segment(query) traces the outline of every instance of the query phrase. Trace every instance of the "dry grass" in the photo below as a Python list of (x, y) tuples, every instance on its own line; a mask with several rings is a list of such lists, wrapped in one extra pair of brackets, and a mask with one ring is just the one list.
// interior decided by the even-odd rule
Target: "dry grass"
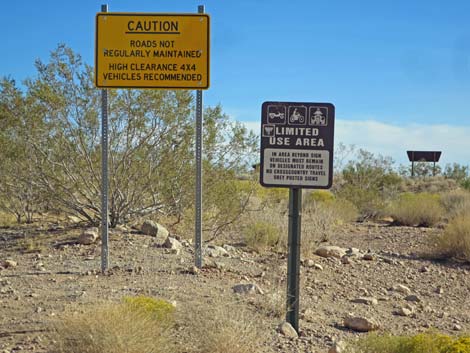
[(415, 194), (409, 193), (403, 193), (397, 200), (392, 203), (388, 209), (388, 211), (397, 224), (409, 226), (432, 226), (441, 220), (445, 212), (439, 201), (439, 197), (440, 196), (426, 193)]
[(174, 347), (170, 344), (169, 333), (155, 318), (141, 310), (136, 310), (131, 306), (124, 304), (110, 304), (92, 308), (81, 314), (67, 316), (60, 322), (56, 324), (54, 341), (56, 342), (53, 352), (58, 353), (167, 353), (175, 352)]
[(227, 304), (209, 305), (194, 305), (186, 307), (180, 313), (178, 320), (181, 324), (180, 330), (183, 330), (182, 346), (178, 351), (190, 353), (257, 353), (259, 349), (263, 335), (254, 315), (242, 307), (236, 304)]
[(454, 258), (466, 261), (470, 261), (470, 212), (466, 212), (458, 215), (449, 222), (443, 233), (434, 240), (435, 244), (435, 255), (440, 258)]
[(10, 227), (18, 224), (15, 217), (10, 213), (0, 211), (0, 227)]
[(448, 216), (451, 218), (463, 213), (468, 213), (470, 210), (470, 192), (466, 190), (454, 190), (445, 193), (441, 195), (441, 200), (440, 198), (441, 203), (445, 209)]

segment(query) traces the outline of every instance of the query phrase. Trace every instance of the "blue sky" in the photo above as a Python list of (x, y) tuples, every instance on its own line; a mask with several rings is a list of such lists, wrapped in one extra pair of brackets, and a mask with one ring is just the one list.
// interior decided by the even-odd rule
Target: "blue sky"
[[(138, 0), (108, 0), (109, 10), (117, 12), (197, 12), (197, 5), (204, 4), (211, 17), (211, 86), (204, 94), (204, 103), (210, 105), (221, 104), (229, 115), (258, 131), (262, 101), (332, 102), (336, 107), (336, 142), (341, 142), (393, 157), (397, 162), (406, 163), (406, 149), (443, 151), (442, 164), (449, 162), (470, 163), (470, 0), (360, 1), (262, 0), (214, 1), (174, 0), (170, 1)], [(95, 14), (106, 1), (86, 0), (79, 1), (31, 0), (22, 2), (2, 1), (0, 75), (9, 75), (19, 81), (35, 74), (34, 61), (38, 58), (47, 61), (49, 53), (60, 43), (65, 43), (81, 54), (88, 63), (93, 64)]]

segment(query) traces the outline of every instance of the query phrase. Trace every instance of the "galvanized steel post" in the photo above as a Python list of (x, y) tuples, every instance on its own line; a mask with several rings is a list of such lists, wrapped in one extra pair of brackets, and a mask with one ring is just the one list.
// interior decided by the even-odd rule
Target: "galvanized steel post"
[(289, 188), (289, 210), (288, 233), (288, 252), (287, 285), (287, 308), (286, 321), (291, 324), (294, 329), (299, 333), (299, 292), (300, 270), (300, 254), (301, 232), (301, 218), (302, 196), (302, 189), (296, 188)]
[[(203, 95), (202, 90), (197, 90), (196, 95), (196, 152), (195, 150), (196, 157), (196, 177), (195, 200), (195, 265), (198, 269), (202, 267), (202, 145), (203, 115)], [(204, 5), (198, 5), (198, 13), (205, 13)]]
[[(109, 257), (108, 234), (108, 94), (107, 89), (101, 89), (101, 96), (102, 103), (101, 114), (102, 133), (101, 137), (102, 159), (102, 169), (101, 202), (101, 270), (103, 274), (109, 267)], [(101, 12), (108, 12), (108, 5), (101, 5)]]

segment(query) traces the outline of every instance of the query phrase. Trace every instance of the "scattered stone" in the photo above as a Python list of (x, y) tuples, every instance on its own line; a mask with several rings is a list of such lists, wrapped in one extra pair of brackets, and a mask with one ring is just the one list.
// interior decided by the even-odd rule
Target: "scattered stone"
[(419, 271), (419, 272), (424, 273), (430, 272), (430, 268), (426, 266), (424, 266), (420, 268)]
[(324, 245), (326, 246), (321, 246), (315, 250), (315, 254), (319, 256), (327, 258), (330, 257), (338, 258), (339, 259), (346, 255), (346, 250), (343, 248), (336, 246), (332, 246)]
[(411, 290), (407, 287), (403, 285), (399, 284), (395, 285), (390, 289), (396, 292), (401, 293), (407, 295), (411, 294)]
[(346, 350), (346, 343), (343, 341), (337, 341), (339, 342), (335, 342), (333, 346), (328, 350), (328, 353), (344, 353)]
[(280, 333), (287, 337), (292, 338), (298, 338), (298, 334), (291, 324), (287, 322), (283, 322), (279, 325), (278, 329)]
[(408, 308), (402, 307), (400, 308), (394, 312), (396, 315), (403, 316), (407, 317), (412, 315), (414, 311)]
[(237, 251), (236, 247), (226, 244), (224, 244), (223, 247), (224, 249), (230, 253), (230, 252), (235, 253)]
[(141, 227), (141, 232), (146, 235), (152, 236), (157, 238), (156, 239), (157, 245), (162, 246), (160, 245), (164, 244), (169, 234), (168, 230), (160, 224), (150, 220), (145, 220)]
[(168, 236), (163, 245), (166, 248), (176, 250), (181, 250), (183, 247), (181, 243), (176, 239)]
[(439, 294), (443, 294), (444, 292), (443, 288), (440, 286), (438, 286), (435, 290), (436, 293)]
[(458, 324), (454, 324), (452, 328), (454, 331), (460, 331), (462, 330), (462, 326)]
[(260, 287), (256, 284), (239, 284), (232, 287), (233, 291), (238, 294), (264, 294), (264, 293)]
[(17, 267), (17, 262), (10, 259), (9, 259), (2, 261), (2, 267), (7, 268), (12, 268)]
[(189, 270), (188, 272), (191, 274), (196, 275), (200, 273), (200, 269), (196, 266), (192, 266)]
[(345, 318), (344, 321), (344, 326), (355, 331), (362, 332), (367, 332), (376, 330), (380, 327), (379, 326), (373, 319), (362, 317), (348, 316), (350, 317)]
[(406, 302), (407, 301), (416, 302), (421, 302), (421, 299), (416, 295), (409, 295), (405, 297)]
[(368, 261), (373, 261), (377, 258), (376, 257), (375, 255), (371, 253), (368, 253), (363, 255), (362, 259)]
[(228, 257), (229, 255), (228, 251), (222, 247), (214, 245), (209, 245), (206, 249), (206, 254), (210, 257), (215, 257), (213, 258), (220, 257)]
[(78, 241), (80, 245), (90, 245), (94, 243), (98, 240), (99, 236), (97, 228), (90, 228), (85, 230), (80, 234)]
[(346, 252), (346, 255), (349, 257), (358, 257), (358, 258), (363, 256), (362, 252), (359, 249), (355, 248), (348, 248)]
[(352, 302), (357, 303), (369, 305), (376, 305), (378, 304), (378, 300), (376, 298), (370, 297), (358, 297), (360, 298), (353, 299)]

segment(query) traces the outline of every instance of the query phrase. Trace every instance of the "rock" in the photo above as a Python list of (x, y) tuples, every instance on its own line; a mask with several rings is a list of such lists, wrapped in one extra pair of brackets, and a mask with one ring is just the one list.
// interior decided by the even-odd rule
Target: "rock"
[(79, 244), (84, 245), (90, 245), (94, 243), (98, 240), (99, 237), (98, 228), (91, 228), (83, 231), (80, 235), (78, 240)]
[(444, 292), (443, 288), (440, 286), (438, 286), (435, 290), (436, 293), (439, 294), (443, 294)]
[(430, 272), (430, 268), (427, 266), (422, 266), (419, 270), (419, 272), (424, 273)]
[(187, 271), (191, 274), (196, 275), (200, 273), (200, 269), (197, 266), (193, 266)]
[(229, 255), (228, 251), (222, 247), (214, 245), (209, 245), (206, 249), (206, 254), (210, 257), (228, 257)]
[(402, 307), (395, 311), (396, 316), (397, 315), (402, 316), (408, 317), (406, 316), (410, 316), (414, 313), (413, 312), (411, 309), (403, 307)]
[(351, 264), (352, 262), (351, 258), (349, 256), (345, 256), (341, 258), (341, 263), (344, 264)]
[(454, 324), (452, 328), (454, 331), (460, 331), (462, 330), (462, 326), (461, 326), (458, 324)]
[(407, 295), (411, 294), (411, 290), (407, 287), (403, 285), (399, 284), (395, 285), (390, 289), (396, 292), (401, 293)]
[(370, 297), (358, 297), (360, 298), (353, 299), (352, 302), (357, 303), (369, 305), (376, 305), (378, 304), (378, 300), (376, 298)]
[(260, 287), (256, 284), (239, 284), (232, 287), (233, 291), (238, 294), (264, 294), (264, 293)]
[(339, 259), (345, 255), (346, 255), (346, 250), (343, 248), (336, 246), (328, 246), (324, 245), (326, 246), (321, 246), (315, 250), (315, 254), (319, 256), (327, 258), (330, 257), (338, 258)]
[(371, 253), (368, 253), (363, 255), (362, 259), (368, 261), (373, 261), (377, 258), (376, 257), (375, 255)]
[(421, 302), (421, 299), (416, 295), (409, 295), (405, 297), (406, 302), (407, 301), (416, 302)]
[(362, 252), (359, 249), (355, 248), (348, 248), (346, 252), (346, 255), (349, 257), (358, 257), (358, 258), (363, 256)]
[(143, 234), (152, 236), (157, 238), (157, 241), (158, 245), (163, 245), (166, 240), (169, 234), (168, 230), (166, 228), (159, 224), (155, 222), (150, 220), (145, 220), (141, 227), (141, 231)]
[(303, 261), (303, 265), (306, 267), (312, 267), (316, 264), (315, 263), (312, 259), (308, 259)]
[(355, 331), (362, 332), (367, 332), (379, 329), (379, 325), (372, 319), (364, 317), (360, 317), (350, 316), (344, 319), (344, 326)]
[(279, 325), (278, 329), (280, 333), (287, 337), (292, 338), (298, 338), (298, 334), (291, 324), (287, 322), (283, 322)]
[(12, 268), (17, 267), (17, 262), (10, 259), (9, 259), (2, 261), (2, 267), (7, 268)]
[(181, 250), (183, 247), (181, 243), (176, 239), (171, 237), (167, 237), (167, 238), (163, 245), (166, 248), (174, 250)]
[(226, 251), (234, 253), (237, 252), (237, 248), (228, 244), (224, 244), (223, 247)]
[(337, 341), (339, 342), (335, 342), (333, 346), (328, 350), (328, 353), (344, 353), (346, 350), (346, 343), (343, 341)]

